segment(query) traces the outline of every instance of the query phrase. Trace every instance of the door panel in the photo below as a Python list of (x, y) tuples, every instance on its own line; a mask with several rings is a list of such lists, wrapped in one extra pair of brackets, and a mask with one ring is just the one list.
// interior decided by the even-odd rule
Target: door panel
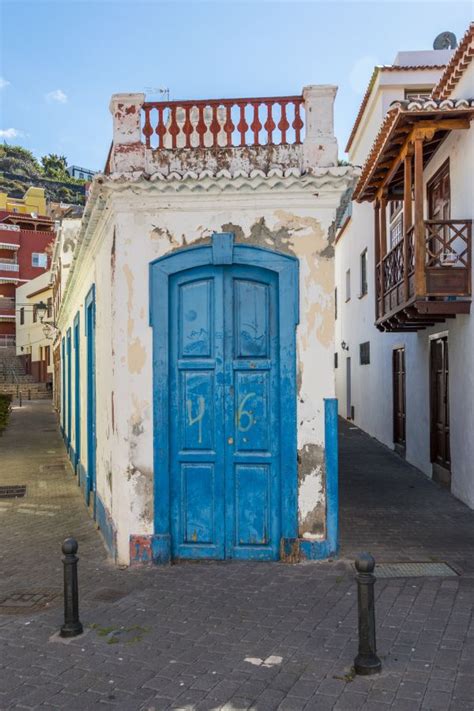
[(223, 434), (223, 275), (221, 270), (206, 267), (177, 275), (170, 282), (170, 441), (172, 554), (176, 558), (222, 558), (224, 554), (223, 530), (224, 526)]
[(432, 462), (450, 471), (450, 436), (449, 413), (449, 373), (448, 350), (448, 342), (447, 337), (431, 341), (431, 425), (431, 458)]
[(185, 408), (181, 410), (182, 435), (181, 440), (183, 450), (213, 450), (215, 446), (215, 430), (214, 425), (216, 415), (214, 405), (214, 372), (185, 370), (181, 372), (181, 385), (180, 390)]
[(279, 552), (281, 502), (280, 497), (279, 426), (280, 420), (279, 377), (278, 298), (277, 279), (275, 275), (260, 269), (235, 266), (225, 272), (226, 385), (231, 395), (226, 401), (226, 533), (227, 557), (242, 558), (277, 559)]
[(221, 558), (228, 557), (273, 559), (278, 557), (280, 532), (279, 439), (279, 361), (277, 277), (264, 270), (251, 267), (218, 266), (196, 268), (170, 278), (170, 439), (172, 555), (176, 558)]
[(215, 472), (213, 465), (190, 464), (181, 465), (181, 478), (183, 489), (182, 493), (184, 528), (183, 535), (184, 543), (189, 544), (213, 544), (216, 535), (214, 510)]
[(405, 370), (405, 348), (398, 348), (393, 351), (393, 405), (394, 443), (404, 447), (406, 443), (406, 417)]
[(269, 392), (270, 384), (268, 371), (254, 372), (235, 371), (235, 399), (234, 403), (235, 419), (235, 452), (267, 451), (271, 448), (270, 437), (270, 423), (268, 418), (269, 402)]
[(236, 486), (235, 493), (236, 503), (235, 507), (236, 517), (235, 546), (267, 546), (269, 542), (269, 521), (271, 478), (270, 467), (266, 465), (246, 465), (240, 464), (235, 466), (235, 482)]

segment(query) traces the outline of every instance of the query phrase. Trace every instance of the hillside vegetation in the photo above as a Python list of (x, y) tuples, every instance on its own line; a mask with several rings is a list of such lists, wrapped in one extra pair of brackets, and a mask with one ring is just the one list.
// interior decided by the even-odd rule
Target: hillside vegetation
[(29, 186), (44, 187), (48, 201), (60, 202), (83, 205), (85, 201), (85, 181), (72, 178), (67, 172), (67, 158), (53, 154), (43, 156), (39, 162), (30, 151), (19, 146), (15, 146), (4, 143), (0, 148), (0, 191), (5, 192), (12, 197), (22, 198)]

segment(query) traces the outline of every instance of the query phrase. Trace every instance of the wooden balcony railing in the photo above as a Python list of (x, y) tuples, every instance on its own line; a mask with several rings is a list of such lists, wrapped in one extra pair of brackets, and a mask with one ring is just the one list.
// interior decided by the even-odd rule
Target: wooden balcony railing
[(143, 118), (142, 130), (147, 148), (175, 148), (235, 147), (301, 144), (304, 124), (302, 116), (303, 96), (186, 101), (144, 102), (142, 109)]
[(377, 294), (377, 319), (381, 319), (403, 308), (414, 298), (426, 298), (444, 300), (448, 297), (471, 297), (472, 239), (472, 220), (448, 220), (442, 221), (428, 220), (424, 222), (425, 232), (425, 248), (426, 252), (424, 268), (426, 283), (426, 294), (415, 294), (415, 280), (416, 258), (415, 254), (414, 225), (409, 229), (404, 237), (391, 249), (377, 265), (376, 270)]

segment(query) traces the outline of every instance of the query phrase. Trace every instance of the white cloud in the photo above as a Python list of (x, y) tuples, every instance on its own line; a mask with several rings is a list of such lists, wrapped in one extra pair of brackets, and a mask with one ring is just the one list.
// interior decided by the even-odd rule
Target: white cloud
[(10, 85), (10, 82), (2, 77), (0, 77), (0, 89), (6, 88), (6, 87)]
[(351, 88), (358, 94), (364, 94), (375, 66), (378, 62), (376, 57), (368, 55), (360, 58), (354, 63), (350, 72), (349, 77)]
[(0, 138), (9, 139), (18, 138), (24, 136), (23, 132), (17, 129), (13, 128), (9, 128), (7, 129), (0, 129)]
[(55, 102), (64, 104), (67, 103), (68, 99), (67, 95), (60, 89), (59, 89), (46, 93), (45, 97), (48, 102)]

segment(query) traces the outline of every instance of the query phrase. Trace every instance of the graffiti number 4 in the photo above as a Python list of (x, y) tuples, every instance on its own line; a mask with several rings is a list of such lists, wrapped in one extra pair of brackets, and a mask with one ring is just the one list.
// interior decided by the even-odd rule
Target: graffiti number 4
[(205, 412), (205, 401), (203, 396), (198, 396), (198, 414), (193, 419), (192, 406), (192, 400), (188, 399), (186, 402), (187, 409), (188, 421), (189, 426), (192, 426), (197, 423), (198, 425), (198, 443), (201, 444), (202, 442), (202, 422)]

